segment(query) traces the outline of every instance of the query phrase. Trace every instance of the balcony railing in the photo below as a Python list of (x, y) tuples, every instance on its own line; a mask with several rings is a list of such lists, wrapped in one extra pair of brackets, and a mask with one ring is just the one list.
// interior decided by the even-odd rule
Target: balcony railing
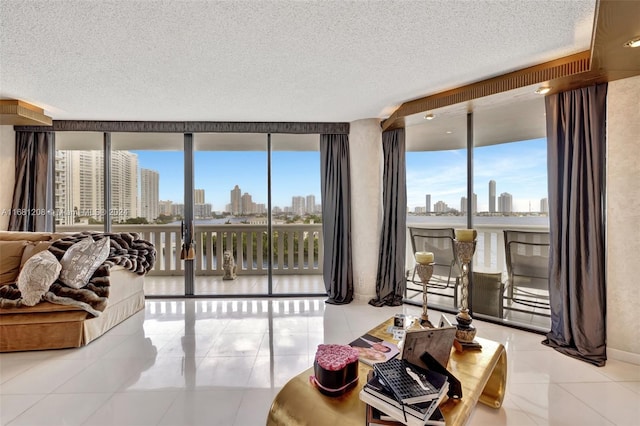
[[(196, 275), (224, 275), (223, 262), (224, 252), (228, 250), (234, 255), (237, 275), (264, 275), (268, 273), (267, 235), (268, 229), (266, 225), (237, 224), (239, 225), (222, 224), (224, 225), (196, 225), (194, 230), (195, 268)], [(323, 250), (322, 224), (285, 224), (287, 225), (272, 225), (273, 273), (281, 275), (290, 274), (301, 275), (322, 274)], [(157, 251), (157, 260), (149, 275), (182, 275), (184, 271), (184, 261), (180, 259), (182, 246), (181, 227), (174, 225), (113, 225), (113, 232), (137, 232), (145, 239), (153, 243)], [(58, 232), (70, 232), (86, 230), (102, 231), (102, 225), (79, 225), (75, 226), (56, 226)]]
[[(195, 225), (195, 271), (197, 275), (223, 275), (223, 253), (227, 249), (233, 253), (237, 267), (237, 275), (266, 275), (268, 270), (267, 241), (267, 226), (247, 224)], [(323, 250), (322, 224), (280, 224), (272, 226), (273, 262), (273, 273), (281, 275), (287, 274), (304, 275), (322, 274)], [(184, 264), (180, 257), (182, 242), (180, 226), (172, 225), (113, 225), (113, 232), (136, 232), (154, 244), (158, 253), (156, 263), (149, 275), (182, 275), (184, 271)], [(478, 234), (477, 248), (474, 257), (474, 270), (481, 272), (504, 272), (506, 268), (503, 237), (503, 229), (535, 231), (546, 231), (549, 227), (526, 225), (497, 225), (488, 226), (484, 225), (476, 227)], [(78, 225), (74, 226), (56, 226), (58, 232), (72, 232), (86, 230), (102, 231), (102, 225)], [(406, 269), (412, 270), (414, 263), (409, 237), (406, 246)], [(437, 224), (441, 227), (460, 227), (452, 224)], [(411, 224), (411, 227), (430, 226), (426, 224)]]

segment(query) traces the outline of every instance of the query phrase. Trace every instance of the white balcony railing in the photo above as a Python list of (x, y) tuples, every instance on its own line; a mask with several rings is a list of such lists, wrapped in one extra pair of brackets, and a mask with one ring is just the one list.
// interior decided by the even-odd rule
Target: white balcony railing
[[(235, 225), (226, 224), (222, 225), (195, 225), (195, 271), (197, 275), (223, 275), (223, 254), (225, 250), (231, 250), (237, 263), (237, 275), (266, 275), (268, 270), (267, 257), (267, 227), (263, 225), (239, 224)], [(305, 275), (322, 274), (323, 250), (322, 224), (280, 224), (272, 226), (273, 262), (273, 273), (281, 275), (288, 274)], [(136, 232), (155, 245), (157, 252), (157, 261), (149, 275), (182, 275), (184, 271), (184, 261), (180, 259), (182, 240), (180, 226), (172, 225), (113, 225), (113, 232)], [(505, 258), (503, 236), (503, 229), (535, 231), (549, 230), (546, 226), (510, 225), (480, 225), (476, 227), (478, 234), (477, 248), (474, 257), (474, 270), (481, 272), (505, 272)], [(102, 231), (102, 225), (79, 225), (75, 226), (56, 226), (58, 232), (70, 232), (86, 230)], [(413, 270), (414, 262), (409, 234), (407, 230), (406, 254), (406, 269)], [(438, 227), (460, 227), (459, 224), (439, 224)], [(412, 227), (430, 226), (426, 224), (411, 224)]]
[[(267, 226), (246, 224), (224, 225), (196, 225), (194, 230), (195, 268), (196, 275), (223, 275), (223, 254), (227, 249), (233, 253), (238, 275), (266, 275), (268, 270), (267, 239)], [(314, 274), (322, 274), (323, 252), (322, 224), (288, 224), (272, 226), (273, 264), (273, 273), (282, 275), (287, 274), (305, 275)], [(184, 260), (180, 259), (182, 244), (181, 227), (174, 225), (113, 225), (113, 232), (136, 232), (155, 245), (157, 253), (156, 263), (148, 275), (182, 275), (184, 271)], [(102, 231), (102, 225), (79, 225), (75, 226), (56, 226), (58, 232), (70, 232), (86, 230)]]

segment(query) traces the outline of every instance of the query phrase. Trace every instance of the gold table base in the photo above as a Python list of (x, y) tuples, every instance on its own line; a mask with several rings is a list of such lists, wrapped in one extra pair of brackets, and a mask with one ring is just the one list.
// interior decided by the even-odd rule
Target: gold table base
[[(323, 395), (308, 380), (314, 373), (312, 367), (296, 376), (286, 383), (274, 399), (267, 418), (267, 425), (280, 425), (284, 426), (299, 425), (329, 426), (344, 425), (362, 426), (365, 422), (365, 403), (360, 400), (358, 395), (366, 381), (367, 374), (372, 368), (360, 361), (359, 368), (359, 381), (356, 387), (341, 397), (334, 398)], [(446, 425), (465, 425), (478, 401), (493, 408), (500, 408), (505, 395), (507, 372), (507, 358), (504, 346), (497, 342), (480, 338), (475, 338), (482, 346), (482, 351), (472, 351), (458, 352), (453, 349), (447, 368), (462, 382), (463, 396), (461, 400), (445, 400), (440, 407), (445, 419)], [(368, 332), (377, 337), (396, 343), (386, 331), (389, 326), (394, 324), (392, 317)]]

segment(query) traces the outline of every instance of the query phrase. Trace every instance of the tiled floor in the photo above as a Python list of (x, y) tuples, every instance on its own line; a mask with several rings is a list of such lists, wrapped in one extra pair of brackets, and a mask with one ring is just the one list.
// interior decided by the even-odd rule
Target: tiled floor
[[(287, 380), (310, 366), (318, 343), (346, 343), (396, 313), (419, 314), (420, 308), (411, 306), (376, 308), (359, 301), (344, 306), (326, 305), (322, 298), (262, 300), (199, 299), (147, 300), (145, 311), (137, 314), (86, 347), (70, 350), (0, 354), (0, 425), (20, 425), (263, 425), (272, 399)], [(478, 405), (469, 425), (637, 425), (640, 418), (640, 367), (610, 359), (605, 367), (598, 368), (562, 355), (540, 344), (542, 336), (475, 320), (479, 336), (502, 342), (508, 351), (508, 384), (504, 406), (498, 410)]]

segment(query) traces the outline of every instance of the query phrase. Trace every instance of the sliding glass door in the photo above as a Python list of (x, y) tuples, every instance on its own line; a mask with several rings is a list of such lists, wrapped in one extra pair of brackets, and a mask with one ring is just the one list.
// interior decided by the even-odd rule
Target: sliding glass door
[(196, 295), (265, 295), (269, 293), (267, 229), (268, 218), (267, 203), (268, 193), (267, 178), (268, 156), (266, 134), (211, 133), (194, 135), (194, 219), (195, 253), (194, 266), (195, 272), (194, 291)]
[(184, 214), (184, 170), (183, 135), (167, 133), (111, 133), (110, 137), (111, 141), (110, 205), (111, 229), (115, 232), (137, 232), (155, 245), (157, 252), (156, 264), (145, 279), (145, 294), (149, 296), (181, 296), (185, 294), (184, 263), (180, 257), (181, 253), (182, 239), (180, 224)]

